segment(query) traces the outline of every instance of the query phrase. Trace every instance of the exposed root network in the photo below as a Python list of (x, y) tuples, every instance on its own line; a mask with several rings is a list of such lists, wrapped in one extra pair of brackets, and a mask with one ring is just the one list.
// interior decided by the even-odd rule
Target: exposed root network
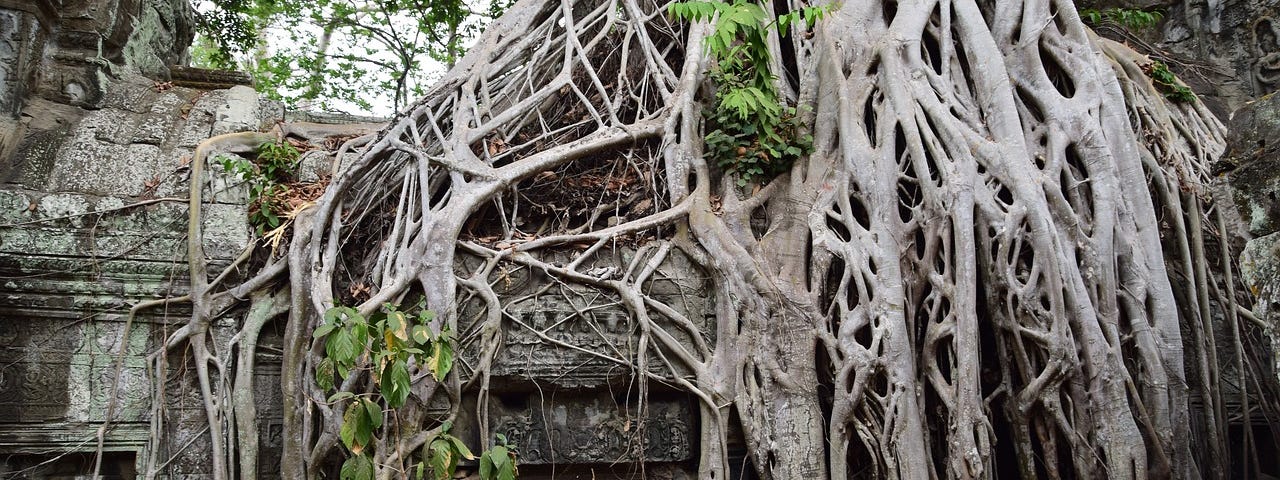
[[(457, 418), (463, 395), (474, 395), (486, 443), (490, 377), (507, 331), (522, 329), (547, 344), (618, 365), (627, 371), (642, 404), (654, 384), (687, 392), (699, 403), (699, 477), (729, 478), (729, 432), (738, 431), (761, 478), (987, 478), (998, 474), (1037, 478), (1226, 478), (1230, 461), (1256, 461), (1256, 452), (1228, 460), (1227, 416), (1274, 415), (1276, 406), (1255, 325), (1237, 315), (1250, 299), (1235, 288), (1230, 236), (1205, 190), (1207, 165), (1223, 152), (1223, 126), (1198, 103), (1171, 103), (1143, 72), (1149, 60), (1087, 31), (1068, 0), (839, 2), (813, 29), (770, 38), (779, 89), (813, 135), (815, 151), (779, 177), (743, 188), (704, 158), (702, 110), (710, 100), (705, 24), (683, 25), (670, 20), (664, 3), (641, 0), (562, 2), (527, 0), (515, 4), (432, 91), (379, 134), (349, 141), (363, 150), (358, 160), (340, 165), (321, 198), (296, 214), (287, 250), (238, 286), (208, 275), (200, 248), (200, 188), (191, 189), (190, 276), (193, 316), (155, 355), (158, 386), (180, 346), (194, 358), (213, 440), (215, 479), (247, 474), (256, 464), (255, 414), (250, 381), (256, 333), (273, 316), (288, 314), (283, 356), (284, 478), (315, 478), (333, 470), (346, 403), (330, 402), (313, 378), (325, 347), (311, 335), (324, 312), (340, 303), (371, 315), (385, 304), (424, 302), (437, 313), (431, 330), (460, 332), (468, 356), (443, 382), (415, 369), (412, 401), (386, 416), (387, 432), (368, 446), (381, 479), (400, 476), (445, 422)], [(627, 355), (577, 344), (522, 323), (501, 291), (514, 273), (601, 293), (594, 302), (625, 308), (634, 347)], [(657, 271), (677, 256), (687, 258), (715, 285), (710, 326), (649, 291)], [(214, 346), (209, 324), (238, 302), (249, 302), (249, 313), (231, 344)], [(193, 164), (193, 185), (199, 185), (207, 152), (255, 146), (264, 133), (211, 138)], [(636, 251), (615, 268), (600, 268), (600, 260), (623, 246)], [(338, 387), (355, 393), (369, 389), (369, 376), (357, 373)], [(809, 4), (778, 0), (765, 7), (774, 16)], [(1229, 407), (1222, 385), (1230, 380), (1244, 408)]]

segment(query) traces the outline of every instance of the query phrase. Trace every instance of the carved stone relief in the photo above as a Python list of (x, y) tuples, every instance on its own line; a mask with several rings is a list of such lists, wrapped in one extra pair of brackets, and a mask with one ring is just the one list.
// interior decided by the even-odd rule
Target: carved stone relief
[(1225, 122), (1231, 112), (1246, 102), (1280, 88), (1280, 27), (1275, 20), (1280, 11), (1280, 0), (1223, 0), (1217, 1), (1187, 0), (1182, 2), (1166, 1), (1154, 6), (1165, 10), (1163, 27), (1155, 43), (1161, 51), (1157, 56), (1168, 60), (1171, 68), (1198, 93), (1210, 108)]
[[(567, 468), (604, 479), (620, 474), (612, 469), (619, 465), (668, 465), (673, 478), (684, 478), (684, 463), (694, 458), (698, 421), (693, 400), (685, 394), (664, 389), (658, 382), (650, 382), (651, 392), (642, 412), (638, 410), (640, 402), (628, 396), (636, 387), (635, 367), (640, 329), (636, 318), (611, 291), (562, 282), (537, 271), (506, 264), (493, 287), (503, 303), (503, 344), (491, 370), (488, 424), (491, 432), (478, 432), (479, 422), (464, 417), (455, 424), (461, 438), (477, 439), (501, 433), (519, 448), (521, 464), (534, 469), (533, 479)], [(707, 276), (680, 253), (674, 251), (640, 289), (653, 300), (664, 303), (699, 329), (699, 336), (714, 331), (712, 290)], [(579, 269), (601, 275), (624, 271), (637, 252), (620, 247), (583, 262)], [(462, 358), (480, 358), (467, 339), (485, 313), (477, 302), (462, 307)], [(649, 311), (655, 323), (692, 349), (692, 334), (670, 319)], [(662, 377), (689, 374), (678, 365), (673, 373), (651, 350), (648, 354), (650, 373)], [(542, 259), (556, 263), (572, 261), (567, 254), (552, 254)], [(475, 259), (463, 259), (459, 271), (474, 267)], [(476, 392), (470, 392), (464, 402), (474, 405)], [(607, 352), (608, 360), (584, 351)], [(714, 345), (714, 337), (703, 337), (705, 344)], [(475, 371), (464, 365), (464, 378)], [(553, 468), (544, 473), (536, 468), (541, 465)], [(474, 407), (463, 407), (462, 412), (475, 412)]]
[(1253, 74), (1254, 90), (1255, 94), (1274, 91), (1280, 84), (1280, 26), (1271, 16), (1264, 16), (1255, 21), (1252, 29), (1253, 37), (1253, 48), (1255, 56), (1255, 62)]
[(621, 402), (605, 393), (587, 394), (580, 393), (562, 393), (552, 398), (544, 398), (537, 394), (519, 397), (513, 403), (497, 402), (491, 404), (490, 421), (497, 433), (502, 433), (519, 448), (521, 464), (604, 464), (646, 462), (679, 462), (693, 459), (697, 428), (688, 399), (680, 394), (666, 398), (650, 398), (644, 409), (643, 420), (638, 413), (636, 403)]
[[(632, 314), (613, 293), (590, 287), (561, 285), (542, 274), (513, 266), (496, 284), (496, 292), (506, 303), (503, 312), (505, 339), (490, 374), (504, 379), (493, 387), (498, 390), (517, 391), (530, 389), (535, 384), (560, 388), (602, 388), (612, 384), (630, 382), (637, 353), (638, 326)], [(714, 302), (707, 278), (681, 254), (673, 252), (642, 290), (655, 300), (666, 304), (698, 327), (702, 336), (714, 331), (711, 306)], [(582, 269), (623, 269), (634, 251), (620, 249), (586, 264)], [(692, 344), (689, 332), (659, 314), (650, 312), (656, 322), (685, 344)], [(460, 328), (465, 332), (476, 327), (474, 321), (484, 316), (477, 302), (464, 305)], [(651, 373), (669, 377), (670, 372), (650, 353)], [(463, 341), (464, 355), (478, 355), (473, 344)], [(601, 358), (585, 351), (608, 352), (610, 359)], [(714, 344), (714, 338), (705, 337), (704, 342)]]

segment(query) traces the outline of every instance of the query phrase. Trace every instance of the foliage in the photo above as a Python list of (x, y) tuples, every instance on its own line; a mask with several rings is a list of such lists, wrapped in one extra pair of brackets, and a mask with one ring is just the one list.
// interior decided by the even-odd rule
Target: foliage
[(287, 183), (296, 169), (300, 152), (288, 142), (268, 142), (258, 146), (256, 160), (250, 161), (239, 157), (221, 156), (222, 165), (225, 170), (246, 182), (249, 188), (249, 220), (259, 236), (263, 236), (266, 232), (281, 226), (281, 217), (288, 207), (284, 199), (289, 190)]
[(294, 106), (330, 109), (348, 103), (369, 111), (376, 104), (390, 103), (397, 110), (410, 99), (421, 94), (434, 69), (422, 67), (426, 61), (452, 66), (465, 50), (465, 45), (480, 32), (482, 25), (505, 9), (512, 0), (490, 0), (487, 11), (474, 12), (464, 0), (214, 0), (212, 9), (199, 15), (204, 19), (197, 44), (204, 47), (192, 58), (214, 68), (242, 68), (253, 75), (257, 89), (268, 96)]
[(707, 48), (716, 61), (709, 75), (717, 87), (714, 107), (706, 114), (709, 133), (704, 137), (710, 155), (729, 175), (737, 175), (739, 187), (754, 182), (764, 182), (788, 170), (794, 160), (812, 151), (812, 137), (802, 133), (795, 108), (784, 105), (775, 84), (777, 77), (768, 69), (771, 61), (766, 39), (772, 29), (785, 36), (791, 26), (803, 20), (805, 27), (811, 29), (826, 11), (826, 7), (811, 7), (781, 15), (774, 20), (757, 4), (741, 0), (731, 4), (719, 1), (696, 1), (673, 3), (667, 9), (676, 18), (694, 21), (716, 21), (714, 32), (707, 37)]
[(1165, 63), (1158, 61), (1155, 61), (1143, 67), (1146, 74), (1153, 80), (1155, 85), (1164, 95), (1168, 99), (1177, 102), (1184, 103), (1193, 102), (1196, 97), (1193, 91), (1184, 84), (1180, 82), (1174, 74), (1170, 71)]
[(498, 443), (480, 456), (480, 476), (482, 480), (512, 480), (517, 476), (516, 453), (514, 447), (508, 443), (507, 438), (501, 434), (497, 434)]
[(316, 382), (322, 388), (329, 391), (335, 387), (334, 375), (344, 380), (351, 376), (361, 359), (367, 357), (372, 380), (390, 408), (397, 408), (403, 405), (409, 394), (410, 386), (409, 363), (410, 359), (423, 366), (438, 380), (443, 380), (451, 369), (454, 356), (451, 333), (446, 327), (436, 336), (428, 325), (435, 313), (419, 306), (417, 314), (410, 315), (391, 304), (384, 304), (383, 308), (366, 319), (351, 307), (337, 306), (326, 311), (323, 322), (312, 335), (316, 338), (324, 338), (326, 357), (316, 366)]
[(439, 433), (430, 441), (423, 445), (422, 461), (417, 465), (415, 478), (419, 479), (425, 478), (426, 470), (430, 468), (432, 480), (447, 480), (452, 478), (460, 459), (473, 460), (477, 459), (461, 440), (447, 433), (453, 424), (447, 421), (441, 427)]
[(1097, 9), (1087, 8), (1079, 11), (1081, 19), (1089, 25), (1097, 26), (1107, 22), (1114, 23), (1133, 30), (1144, 30), (1153, 28), (1163, 19), (1163, 12), (1156, 10), (1144, 10), (1128, 8), (1113, 8)]
[(195, 14), (195, 22), (198, 35), (196, 44), (203, 47), (198, 65), (228, 69), (234, 67), (234, 56), (251, 51), (256, 44), (260, 27), (253, 19), (269, 15), (270, 3), (262, 0), (207, 0), (212, 8), (199, 8)]
[[(395, 305), (388, 303), (367, 319), (352, 307), (336, 306), (326, 311), (321, 325), (314, 330), (313, 338), (323, 339), (325, 355), (315, 368), (317, 385), (326, 392), (337, 388), (336, 379), (346, 380), (365, 367), (378, 392), (358, 395), (347, 391), (340, 391), (332, 395), (329, 401), (348, 401), (339, 434), (340, 442), (351, 454), (341, 468), (341, 479), (364, 480), (373, 478), (374, 467), (366, 451), (384, 420), (380, 400), (389, 410), (403, 407), (410, 393), (412, 380), (409, 370), (410, 361), (429, 371), (437, 381), (443, 381), (452, 369), (454, 358), (453, 336), (447, 326), (435, 335), (429, 326), (436, 314), (420, 303), (412, 313), (401, 310)], [(458, 437), (448, 434), (452, 423), (445, 421), (432, 439), (424, 444), (421, 459), (416, 467), (416, 478), (423, 479), (429, 469), (433, 480), (451, 479), (460, 459), (475, 460), (475, 456)], [(513, 449), (500, 434), (500, 444), (481, 454), (482, 473), (486, 461), (497, 467), (498, 476), (485, 478), (513, 479), (516, 475)], [(507, 461), (498, 462), (499, 456)]]

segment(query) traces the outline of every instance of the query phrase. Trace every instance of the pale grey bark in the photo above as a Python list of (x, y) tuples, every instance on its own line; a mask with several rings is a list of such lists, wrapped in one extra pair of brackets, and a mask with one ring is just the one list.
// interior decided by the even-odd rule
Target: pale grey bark
[[(642, 386), (657, 379), (684, 389), (700, 402), (700, 477), (728, 478), (727, 436), (736, 413), (753, 464), (763, 478), (988, 478), (1011, 461), (1026, 478), (1223, 478), (1224, 426), (1219, 398), (1203, 409), (1209, 434), (1193, 438), (1187, 370), (1216, 383), (1210, 309), (1225, 311), (1234, 323), (1235, 301), (1208, 265), (1204, 228), (1206, 165), (1223, 151), (1223, 127), (1198, 103), (1172, 104), (1141, 70), (1150, 60), (1088, 32), (1070, 1), (905, 0), (840, 2), (813, 31), (770, 40), (776, 55), (794, 54), (796, 86), (781, 80), (786, 97), (795, 99), (814, 137), (815, 151), (777, 179), (740, 189), (703, 155), (701, 107), (708, 102), (706, 25), (680, 25), (652, 1), (555, 2), (524, 0), (511, 7), (431, 92), (370, 143), (357, 161), (341, 166), (323, 197), (299, 220), (287, 255), (292, 305), (285, 340), (285, 477), (316, 476), (333, 453), (344, 406), (327, 404), (312, 377), (322, 346), (310, 336), (320, 314), (342, 299), (351, 277), (370, 284), (373, 291), (356, 306), (366, 314), (417, 291), (438, 315), (432, 327), (457, 331), (464, 304), (478, 307), (480, 352), (465, 386), (487, 406), (488, 375), (504, 329), (518, 328), (491, 287), (510, 268), (527, 268), (567, 284), (587, 285), (613, 294), (637, 323), (638, 356), (626, 359), (543, 336), (543, 341), (632, 368)], [(519, 231), (517, 217), (531, 210), (515, 192), (546, 172), (618, 159), (651, 179), (650, 210), (610, 223), (550, 218), (534, 239)], [(658, 264), (674, 250), (694, 260), (716, 283), (714, 343), (705, 342), (692, 322), (648, 294), (643, 286)], [(406, 465), (438, 424), (411, 402), (401, 415), (421, 421), (373, 444), (383, 478)], [(630, 236), (653, 236), (621, 276), (597, 276), (578, 267), (609, 244)], [(439, 385), (424, 375), (415, 396), (445, 395), (455, 406), (465, 385), (456, 376)], [(470, 234), (468, 223), (482, 214), (501, 219), (488, 241)], [(485, 265), (468, 276), (454, 269), (460, 249)], [(391, 232), (380, 244), (347, 243), (360, 230)], [(348, 392), (368, 388), (358, 375), (340, 387)], [(545, 254), (559, 250), (573, 259), (562, 265)]]

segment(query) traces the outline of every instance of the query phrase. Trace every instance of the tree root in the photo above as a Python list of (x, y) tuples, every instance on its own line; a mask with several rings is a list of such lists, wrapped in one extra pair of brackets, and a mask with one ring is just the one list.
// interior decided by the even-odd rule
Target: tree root
[[(346, 403), (329, 404), (313, 377), (325, 348), (311, 334), (323, 312), (341, 302), (369, 315), (387, 303), (424, 303), (438, 313), (429, 328), (462, 332), (463, 367), (441, 382), (412, 365), (414, 400), (386, 415), (387, 430), (369, 445), (380, 478), (396, 477), (458, 411), (463, 395), (475, 395), (482, 447), (495, 434), (488, 422), (490, 378), (509, 334), (624, 368), (643, 406), (651, 384), (668, 385), (698, 399), (700, 478), (729, 478), (729, 431), (740, 430), (752, 465), (761, 478), (986, 478), (993, 477), (1226, 478), (1235, 463), (1257, 472), (1257, 451), (1229, 459), (1228, 414), (1213, 318), (1225, 318), (1244, 407), (1275, 404), (1273, 380), (1254, 359), (1264, 352), (1233, 274), (1225, 225), (1204, 192), (1209, 164), (1222, 153), (1224, 128), (1200, 103), (1172, 104), (1143, 73), (1147, 59), (1086, 30), (1069, 1), (1043, 0), (992, 3), (956, 0), (850, 2), (836, 6), (815, 29), (771, 39), (780, 84), (810, 127), (816, 150), (778, 178), (744, 188), (704, 158), (701, 111), (714, 87), (706, 77), (705, 25), (675, 25), (658, 1), (555, 2), (525, 0), (513, 6), (437, 86), (380, 134), (348, 141), (366, 148), (357, 160), (339, 165), (325, 195), (297, 218), (287, 255), (238, 287), (212, 295), (200, 252), (197, 187), (192, 193), (192, 320), (165, 344), (191, 344), (216, 446), (215, 479), (254, 468), (252, 409), (242, 409), (260, 314), (242, 328), (234, 374), (229, 350), (218, 358), (207, 326), (226, 304), (252, 295), (255, 312), (288, 312), (282, 380), (285, 426), (282, 472), (287, 479), (330, 475)], [(528, 297), (591, 291), (574, 320), (589, 323), (590, 309), (624, 309), (628, 320), (628, 351), (580, 345), (514, 316), (507, 308), (521, 301), (497, 292), (514, 271), (545, 284)], [(627, 202), (582, 214), (583, 224), (534, 216), (521, 194), (542, 179), (624, 164), (628, 174), (602, 179), (600, 192), (620, 191), (622, 178), (647, 178), (652, 210), (622, 211)], [(649, 290), (657, 274), (679, 254), (714, 285), (711, 323)], [(355, 394), (373, 391), (368, 375), (357, 372), (336, 389)], [(262, 297), (286, 273), (288, 307)], [(599, 267), (608, 252), (633, 248), (626, 266)], [(773, 15), (800, 8), (805, 2), (774, 2)], [(451, 405), (443, 416), (427, 412), (433, 401)], [(480, 263), (466, 273), (459, 253)]]

